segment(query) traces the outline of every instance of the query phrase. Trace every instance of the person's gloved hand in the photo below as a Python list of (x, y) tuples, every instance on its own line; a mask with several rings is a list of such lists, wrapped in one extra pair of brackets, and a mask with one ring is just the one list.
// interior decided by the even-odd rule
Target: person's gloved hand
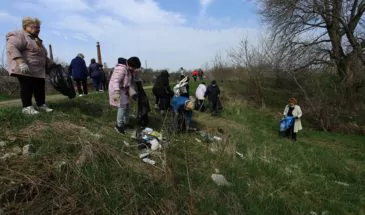
[(24, 74), (29, 72), (29, 68), (27, 64), (26, 63), (22, 63), (18, 65), (20, 66), (19, 67), (20, 71)]
[(114, 94), (113, 97), (113, 101), (119, 103), (120, 99), (120, 93), (118, 92)]

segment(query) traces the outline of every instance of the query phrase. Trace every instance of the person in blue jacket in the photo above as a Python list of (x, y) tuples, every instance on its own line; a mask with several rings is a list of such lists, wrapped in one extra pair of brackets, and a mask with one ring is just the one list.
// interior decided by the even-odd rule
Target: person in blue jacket
[(192, 129), (192, 112), (194, 105), (192, 101), (191, 101), (187, 98), (183, 96), (174, 96), (171, 101), (171, 104), (174, 115), (174, 123), (178, 126), (179, 130), (184, 130), (188, 131)]
[[(88, 94), (87, 83), (88, 71), (85, 60), (84, 59), (84, 55), (82, 54), (78, 54), (71, 62), (69, 68), (69, 72), (72, 77), (76, 83), (79, 95), (79, 96), (83, 96)], [(82, 84), (82, 89), (81, 87)]]
[(89, 68), (89, 73), (91, 78), (92, 78), (94, 86), (97, 92), (99, 92), (103, 91), (102, 82), (103, 71), (102, 70), (102, 65), (98, 64), (94, 58), (90, 60), (92, 61), (91, 62)]

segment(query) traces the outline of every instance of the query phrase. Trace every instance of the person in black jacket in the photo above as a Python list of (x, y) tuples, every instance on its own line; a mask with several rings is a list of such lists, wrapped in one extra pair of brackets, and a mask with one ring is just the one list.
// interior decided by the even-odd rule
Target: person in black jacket
[(135, 82), (137, 95), (136, 97), (137, 101), (137, 124), (141, 127), (146, 127), (148, 124), (149, 123), (148, 112), (150, 112), (150, 107), (148, 98), (143, 88), (142, 81), (137, 81)]
[(159, 76), (157, 78), (152, 90), (156, 98), (156, 103), (158, 103), (158, 107), (162, 114), (170, 107), (170, 102), (172, 95), (173, 97), (173, 92), (170, 87), (169, 82), (169, 74), (167, 70), (163, 70)]
[(207, 89), (206, 94), (205, 92), (205, 97), (208, 97), (208, 99), (210, 110), (213, 116), (215, 116), (218, 114), (219, 106), (219, 100), (220, 90), (214, 79), (211, 83), (211, 84)]

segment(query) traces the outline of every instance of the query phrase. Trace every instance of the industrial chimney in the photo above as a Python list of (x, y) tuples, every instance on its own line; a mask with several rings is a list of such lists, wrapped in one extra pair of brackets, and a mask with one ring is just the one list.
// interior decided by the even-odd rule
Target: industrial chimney
[(53, 45), (49, 44), (49, 50), (50, 58), (53, 62), (53, 55), (52, 46)]
[(98, 64), (102, 65), (102, 60), (101, 53), (100, 44), (98, 41), (96, 46), (97, 48), (97, 52)]

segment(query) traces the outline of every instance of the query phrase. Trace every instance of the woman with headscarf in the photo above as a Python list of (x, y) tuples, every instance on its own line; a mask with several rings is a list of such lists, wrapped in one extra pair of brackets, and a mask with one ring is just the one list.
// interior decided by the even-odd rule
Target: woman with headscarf
[(284, 118), (289, 117), (293, 117), (293, 122), (290, 127), (286, 130), (286, 136), (290, 138), (294, 141), (298, 140), (297, 139), (297, 133), (301, 130), (302, 130), (301, 118), (302, 116), (302, 111), (299, 105), (298, 104), (297, 99), (293, 98), (288, 99), (288, 103), (285, 108), (283, 114)]
[[(49, 112), (54, 111), (46, 106), (45, 101), (45, 83), (46, 71), (53, 63), (47, 56), (47, 51), (43, 44), (42, 40), (39, 37), (41, 21), (36, 18), (27, 17), (22, 20), (23, 30), (11, 32), (6, 35), (6, 48), (8, 72), (13, 76), (18, 78), (20, 85), (20, 95), (23, 107), (22, 114), (33, 115), (39, 114), (39, 111)], [(37, 105), (35, 109), (32, 104), (32, 98), (33, 94)]]

